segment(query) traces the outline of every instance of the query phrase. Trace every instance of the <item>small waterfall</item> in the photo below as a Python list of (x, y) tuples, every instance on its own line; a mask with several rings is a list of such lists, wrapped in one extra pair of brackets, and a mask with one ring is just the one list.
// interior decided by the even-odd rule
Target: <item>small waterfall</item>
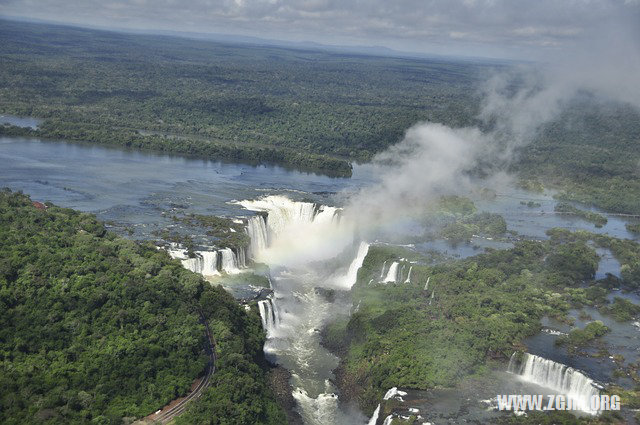
[(429, 284), (431, 276), (429, 276), (426, 282), (424, 287), (424, 291), (427, 291), (428, 289)]
[(385, 270), (387, 261), (385, 260), (383, 264), (380, 276), (380, 280), (381, 278), (382, 280), (385, 275)]
[(264, 216), (259, 214), (248, 219), (246, 231), (250, 238), (249, 255), (250, 258), (255, 259), (259, 254), (263, 250), (268, 247), (268, 237), (266, 220)]
[(195, 273), (198, 273), (204, 276), (213, 276), (220, 275), (217, 265), (218, 261), (218, 255), (217, 251), (196, 251), (196, 257), (192, 258), (188, 258), (181, 260), (183, 267)]
[(226, 248), (219, 250), (220, 256), (219, 265), (218, 269), (230, 274), (236, 274), (240, 272), (238, 266), (238, 262), (235, 254), (231, 248)]
[(238, 268), (246, 268), (246, 251), (244, 247), (240, 247), (236, 249), (237, 253), (236, 255)]
[(406, 266), (403, 264), (398, 273), (396, 278), (396, 282), (402, 282)]
[(390, 415), (386, 417), (383, 423), (383, 425), (391, 425), (394, 417), (393, 415)]
[(404, 283), (411, 283), (411, 276), (412, 270), (412, 266), (410, 266), (408, 274), (406, 280), (405, 279)]
[(396, 283), (398, 279), (399, 269), (399, 262), (394, 261), (389, 268), (389, 269), (386, 276), (383, 281), (385, 283)]
[(356, 256), (350, 265), (347, 274), (343, 283), (344, 288), (350, 288), (356, 283), (358, 270), (362, 267), (363, 262), (368, 252), (369, 248), (369, 244), (365, 242), (361, 242), (359, 246), (358, 251)]
[(368, 423), (368, 425), (376, 425), (377, 423), (380, 412), (381, 406), (379, 403), (373, 414), (371, 418)]
[(590, 411), (590, 402), (592, 396), (598, 396), (600, 393), (594, 381), (579, 371), (561, 363), (556, 362), (528, 353), (523, 353), (521, 359), (516, 351), (511, 357), (508, 367), (508, 372), (518, 375), (524, 380), (550, 389), (566, 396), (582, 410), (588, 413), (594, 414), (598, 412)]
[(267, 337), (269, 337), (277, 327), (280, 323), (280, 313), (275, 302), (273, 298), (270, 297), (266, 299), (259, 301), (258, 304), (259, 311), (263, 328), (267, 333)]

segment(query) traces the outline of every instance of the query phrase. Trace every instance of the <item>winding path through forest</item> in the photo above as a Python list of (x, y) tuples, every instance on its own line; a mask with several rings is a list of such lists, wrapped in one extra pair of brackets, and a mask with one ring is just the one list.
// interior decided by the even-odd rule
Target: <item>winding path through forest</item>
[(199, 398), (204, 390), (209, 386), (211, 377), (215, 372), (216, 353), (215, 352), (215, 343), (204, 315), (200, 311), (201, 321), (205, 326), (206, 334), (208, 342), (207, 349), (210, 358), (205, 375), (198, 383), (194, 389), (184, 398), (175, 400), (165, 407), (160, 411), (146, 417), (144, 422), (148, 422), (166, 424), (173, 420), (177, 416), (184, 412), (190, 402)]

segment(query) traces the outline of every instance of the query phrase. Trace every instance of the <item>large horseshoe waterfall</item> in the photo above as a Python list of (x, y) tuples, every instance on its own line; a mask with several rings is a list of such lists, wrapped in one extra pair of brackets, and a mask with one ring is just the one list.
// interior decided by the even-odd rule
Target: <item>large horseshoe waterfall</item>
[(295, 202), (283, 196), (270, 196), (256, 200), (238, 202), (242, 207), (258, 213), (247, 220), (247, 232), (251, 239), (249, 252), (252, 260), (267, 264), (271, 271), (273, 295), (259, 303), (259, 309), (267, 337), (265, 352), (270, 359), (288, 369), (292, 375), (293, 395), (297, 402), (297, 408), (306, 424), (320, 424), (364, 422), (364, 418), (354, 418), (338, 408), (337, 388), (331, 383), (332, 372), (338, 364), (338, 359), (320, 345), (320, 331), (328, 319), (338, 311), (349, 311), (349, 305), (338, 298), (327, 300), (326, 290), (340, 291), (349, 289), (355, 283), (358, 270), (361, 266), (369, 247), (367, 243), (355, 240), (351, 226), (341, 218), (339, 209), (308, 202)]

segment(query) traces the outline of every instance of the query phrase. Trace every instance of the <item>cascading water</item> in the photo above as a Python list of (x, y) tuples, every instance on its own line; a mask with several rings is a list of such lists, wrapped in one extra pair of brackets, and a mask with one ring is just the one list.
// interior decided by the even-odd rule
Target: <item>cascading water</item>
[(238, 257), (230, 248), (225, 248), (220, 250), (204, 251), (195, 251), (195, 257), (188, 257), (186, 250), (173, 247), (167, 250), (169, 254), (172, 258), (180, 260), (184, 268), (207, 277), (216, 276), (221, 275), (221, 271), (230, 274), (235, 274), (241, 272), (240, 268), (247, 267), (243, 248), (238, 250), (240, 254)]
[(236, 274), (240, 272), (238, 266), (238, 262), (235, 254), (232, 249), (228, 248), (223, 249), (219, 250), (220, 256), (220, 264), (219, 268), (224, 271), (230, 274)]
[(345, 289), (349, 289), (356, 283), (358, 270), (362, 267), (363, 262), (368, 252), (369, 248), (369, 244), (365, 242), (361, 242), (359, 246), (357, 254), (355, 258), (350, 265), (346, 276), (343, 283)]
[[(247, 221), (247, 232), (251, 238), (250, 252), (251, 259), (268, 264), (270, 269), (273, 295), (269, 300), (260, 301), (258, 306), (267, 336), (265, 351), (269, 358), (289, 370), (292, 374), (291, 383), (298, 410), (305, 423), (313, 425), (366, 423), (367, 419), (362, 416), (355, 417), (339, 409), (337, 390), (331, 382), (333, 371), (338, 365), (339, 359), (324, 348), (320, 343), (320, 331), (328, 320), (334, 317), (338, 311), (348, 315), (351, 304), (339, 297), (329, 300), (324, 289), (347, 290), (355, 283), (358, 271), (368, 251), (369, 244), (354, 241), (354, 231), (345, 220), (340, 220), (340, 209), (304, 202), (296, 202), (282, 196), (270, 196), (255, 200), (237, 202), (245, 208), (260, 213)], [(341, 252), (348, 253), (349, 263), (335, 256)], [(281, 313), (273, 313), (278, 307)]]
[(404, 283), (410, 283), (411, 281), (412, 266), (410, 266), (408, 274), (406, 280), (405, 279)]
[(385, 260), (383, 264), (380, 276), (380, 280), (381, 278), (382, 280), (385, 275), (385, 270), (387, 261)]
[(270, 297), (265, 300), (258, 301), (258, 306), (260, 314), (263, 327), (267, 333), (267, 337), (271, 336), (277, 327), (280, 322), (280, 314), (273, 299)]
[(249, 254), (250, 258), (256, 258), (259, 252), (263, 251), (268, 245), (268, 237), (266, 221), (263, 215), (258, 214), (248, 219), (247, 224), (246, 231), (250, 239)]
[(524, 380), (550, 389), (566, 396), (583, 411), (592, 414), (598, 413), (590, 410), (590, 401), (592, 396), (596, 396), (600, 394), (595, 382), (581, 372), (566, 365), (528, 353), (522, 353), (521, 357), (516, 351), (511, 358), (508, 367), (508, 372), (518, 375)]
[(398, 281), (399, 267), (399, 262), (394, 261), (389, 268), (389, 269), (386, 276), (383, 281), (385, 283), (395, 283)]
[(220, 275), (217, 265), (218, 261), (218, 253), (215, 251), (197, 251), (195, 257), (191, 258), (181, 258), (182, 266), (195, 273), (198, 273), (204, 276), (215, 276)]
[(379, 417), (381, 406), (381, 404), (378, 404), (370, 420), (369, 419), (368, 425), (376, 425)]

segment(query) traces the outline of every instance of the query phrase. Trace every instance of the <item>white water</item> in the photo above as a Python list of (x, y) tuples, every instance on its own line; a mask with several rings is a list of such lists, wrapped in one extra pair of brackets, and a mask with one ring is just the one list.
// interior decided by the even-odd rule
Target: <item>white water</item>
[[(307, 425), (366, 423), (367, 419), (359, 415), (355, 421), (353, 416), (339, 409), (337, 390), (330, 381), (339, 359), (321, 346), (319, 332), (327, 321), (340, 311), (348, 313), (350, 306), (346, 301), (329, 301), (319, 288), (347, 290), (355, 283), (358, 271), (368, 251), (369, 245), (363, 242), (355, 244), (352, 228), (340, 218), (340, 209), (304, 202), (296, 202), (281, 196), (270, 196), (256, 200), (237, 202), (247, 209), (266, 213), (266, 218), (257, 216), (249, 219), (246, 231), (252, 239), (250, 248), (251, 258), (267, 264), (271, 270), (273, 295), (270, 299), (259, 302), (258, 306), (267, 337), (265, 352), (270, 359), (288, 369), (292, 374), (293, 395), (297, 403), (297, 409)], [(341, 252), (347, 253), (349, 261), (334, 257)]]
[(383, 400), (390, 400), (388, 399), (394, 398), (400, 401), (403, 401), (403, 397), (407, 395), (407, 392), (399, 390), (398, 389), (397, 387), (393, 387), (386, 392), (383, 398)]
[(387, 261), (386, 260), (383, 262), (382, 271), (381, 269), (380, 279), (384, 279), (383, 278), (385, 275), (385, 270)]
[(225, 248), (220, 250), (219, 250), (221, 257), (221, 264), (220, 268), (226, 272), (230, 274), (236, 274), (240, 272), (238, 266), (238, 262), (235, 253), (229, 248)]
[(389, 268), (389, 269), (386, 276), (383, 281), (385, 283), (396, 283), (398, 280), (398, 276), (399, 272), (398, 268), (399, 266), (399, 262), (394, 261)]
[(267, 333), (268, 338), (272, 336), (280, 322), (280, 313), (272, 297), (270, 297), (265, 300), (258, 301), (258, 306), (260, 314), (263, 327)]
[(558, 393), (566, 396), (579, 406), (580, 410), (592, 414), (598, 413), (590, 410), (590, 401), (592, 396), (599, 395), (599, 391), (594, 381), (579, 371), (560, 363), (525, 352), (519, 362), (517, 353), (514, 353), (509, 361), (508, 371), (520, 376), (524, 380), (550, 389)]
[(406, 280), (405, 279), (404, 283), (410, 283), (411, 281), (412, 266), (410, 266), (408, 274)]
[(369, 250), (370, 245), (365, 242), (361, 242), (359, 246), (358, 251), (356, 256), (350, 265), (346, 276), (343, 282), (343, 286), (345, 289), (349, 289), (356, 283), (358, 270), (362, 267), (363, 262)]
[(252, 240), (251, 245), (251, 258), (257, 261), (272, 265), (281, 265), (289, 267), (300, 266), (313, 261), (321, 261), (332, 257), (353, 242), (353, 233), (351, 224), (340, 222), (340, 209), (333, 207), (323, 206), (308, 202), (295, 202), (284, 196), (269, 196), (256, 200), (248, 200), (236, 202), (249, 210), (259, 212), (266, 212), (268, 216), (263, 224), (256, 218), (250, 219), (247, 231)]
[(188, 257), (186, 250), (175, 247), (171, 247), (168, 251), (169, 255), (175, 259), (180, 259), (183, 267), (195, 273), (199, 273), (205, 277), (220, 276), (222, 271), (229, 274), (235, 274), (241, 272), (240, 268), (246, 268), (245, 254), (243, 249), (239, 249), (239, 255), (236, 255), (230, 248), (208, 251), (195, 251), (196, 256), (192, 258)]
[(371, 418), (368, 423), (368, 425), (376, 425), (377, 423), (380, 412), (381, 406), (382, 405), (378, 404)]
[(261, 215), (256, 215), (248, 219), (246, 231), (250, 238), (249, 257), (254, 258), (262, 251), (268, 247), (268, 236), (265, 218)]

